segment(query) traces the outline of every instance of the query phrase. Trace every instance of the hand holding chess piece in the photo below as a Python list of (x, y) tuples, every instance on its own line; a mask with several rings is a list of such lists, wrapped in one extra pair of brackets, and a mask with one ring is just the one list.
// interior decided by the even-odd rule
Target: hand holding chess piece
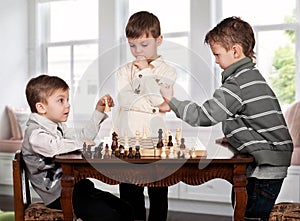
[(113, 100), (109, 94), (106, 94), (106, 95), (99, 99), (99, 100), (96, 105), (96, 110), (97, 110), (103, 113), (104, 112), (109, 112), (114, 105), (114, 104)]

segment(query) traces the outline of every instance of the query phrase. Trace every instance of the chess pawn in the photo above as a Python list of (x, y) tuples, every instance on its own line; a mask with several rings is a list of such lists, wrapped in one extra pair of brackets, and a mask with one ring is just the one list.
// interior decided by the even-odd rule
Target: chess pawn
[(120, 158), (124, 158), (125, 154), (125, 149), (123, 145), (120, 145), (119, 150), (119, 154), (120, 152), (119, 156)]
[(170, 148), (170, 153), (168, 157), (170, 159), (174, 159), (175, 157), (174, 151), (174, 147), (172, 145)]
[(87, 149), (85, 156), (87, 159), (91, 159), (92, 157), (91, 145), (89, 145), (88, 144)]
[(167, 155), (166, 154), (166, 150), (164, 146), (162, 148), (161, 156), (159, 156), (163, 159), (166, 159)]
[(93, 158), (96, 159), (100, 158), (99, 157), (99, 147), (95, 147), (94, 150)]
[(87, 146), (85, 141), (83, 144), (83, 147), (82, 152), (83, 156), (85, 156), (87, 151)]
[(185, 143), (185, 139), (183, 138), (181, 138), (180, 149), (183, 150), (186, 148)]
[(184, 153), (184, 157), (185, 159), (189, 159), (191, 157), (190, 152), (187, 148)]
[(195, 151), (195, 147), (194, 148), (193, 146), (192, 151), (191, 157), (193, 158), (196, 158), (197, 156)]
[(134, 158), (132, 147), (129, 147), (129, 152), (127, 157), (130, 158)]
[(109, 147), (107, 143), (105, 146), (104, 160), (105, 159), (106, 159), (110, 158), (109, 151)]
[(140, 151), (140, 147), (138, 145), (136, 148), (135, 158), (136, 158), (140, 159), (141, 157)]
[(110, 112), (111, 110), (110, 106), (109, 108), (107, 97), (106, 96), (104, 97), (105, 103), (105, 107), (104, 112)]

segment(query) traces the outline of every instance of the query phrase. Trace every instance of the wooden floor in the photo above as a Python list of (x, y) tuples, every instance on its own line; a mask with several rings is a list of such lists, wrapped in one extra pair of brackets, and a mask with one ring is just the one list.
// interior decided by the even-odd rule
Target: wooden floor
[[(185, 213), (169, 211), (168, 214), (168, 221), (214, 221), (231, 221), (231, 217), (227, 217), (208, 215), (201, 214)], [(0, 210), (5, 211), (13, 211), (14, 208), (13, 203), (13, 197), (8, 196), (0, 195)]]

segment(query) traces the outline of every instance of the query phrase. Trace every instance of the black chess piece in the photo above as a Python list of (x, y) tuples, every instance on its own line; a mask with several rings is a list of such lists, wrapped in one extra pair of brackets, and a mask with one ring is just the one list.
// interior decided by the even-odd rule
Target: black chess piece
[(173, 146), (172, 137), (172, 135), (171, 135), (167, 138), (169, 138), (167, 145), (169, 147)]
[(89, 145), (87, 146), (86, 157), (88, 159), (92, 159), (92, 156), (91, 145)]
[(140, 147), (138, 146), (136, 146), (136, 150), (135, 157), (136, 158), (140, 159), (141, 157), (140, 151)]
[(115, 154), (115, 151), (118, 147), (118, 136), (116, 132), (113, 132), (112, 135), (112, 143), (111, 147), (112, 151), (112, 156), (116, 155)]
[(186, 139), (182, 138), (181, 139), (180, 149), (183, 150), (186, 148), (185, 144), (185, 140)]
[(162, 148), (164, 146), (162, 137), (162, 133), (163, 133), (162, 129), (159, 129), (158, 132), (158, 139), (157, 148)]
[(83, 146), (82, 152), (83, 156), (86, 154), (87, 148), (86, 143), (84, 141)]
[(129, 147), (129, 152), (127, 157), (130, 158), (134, 158), (132, 147)]

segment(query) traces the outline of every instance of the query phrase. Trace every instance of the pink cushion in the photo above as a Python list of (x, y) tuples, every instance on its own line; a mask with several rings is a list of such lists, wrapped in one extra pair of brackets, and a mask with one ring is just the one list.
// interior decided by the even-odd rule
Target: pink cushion
[(14, 108), (10, 106), (6, 106), (6, 109), (8, 116), (11, 129), (11, 133), (12, 137), (9, 139), (14, 140), (22, 140), (23, 138), (24, 132), (26, 127), (26, 123), (28, 119), (30, 113), (28, 109), (20, 108)]
[(292, 164), (296, 165), (300, 165), (300, 101), (298, 101), (289, 106), (284, 115), (286, 120), (287, 125), (293, 140), (294, 146), (294, 151), (292, 157)]

